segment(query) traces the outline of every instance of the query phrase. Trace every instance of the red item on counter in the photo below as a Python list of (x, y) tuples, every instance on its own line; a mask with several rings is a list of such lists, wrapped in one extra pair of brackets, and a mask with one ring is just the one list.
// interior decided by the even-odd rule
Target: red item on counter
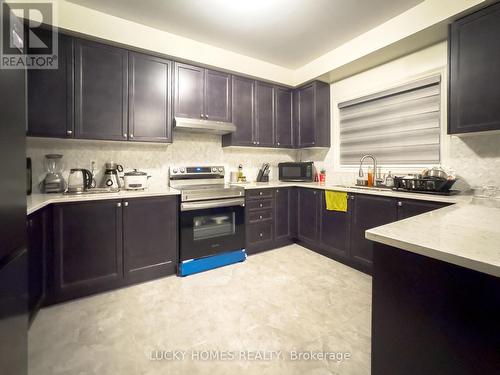
[(320, 185), (325, 185), (326, 181), (326, 174), (324, 173), (320, 173), (319, 178)]

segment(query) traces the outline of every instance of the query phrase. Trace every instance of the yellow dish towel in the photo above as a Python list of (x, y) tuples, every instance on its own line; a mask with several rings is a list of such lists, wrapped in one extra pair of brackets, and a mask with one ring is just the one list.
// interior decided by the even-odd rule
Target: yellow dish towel
[(327, 210), (334, 211), (347, 212), (347, 192), (343, 192), (331, 191), (325, 190), (325, 194), (326, 208)]

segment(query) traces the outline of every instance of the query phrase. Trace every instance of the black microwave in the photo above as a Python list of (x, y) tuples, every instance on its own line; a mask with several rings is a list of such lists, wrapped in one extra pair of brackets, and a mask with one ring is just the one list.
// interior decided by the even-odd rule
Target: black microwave
[(314, 181), (314, 162), (284, 162), (278, 164), (279, 174), (279, 181), (291, 181), (310, 182)]

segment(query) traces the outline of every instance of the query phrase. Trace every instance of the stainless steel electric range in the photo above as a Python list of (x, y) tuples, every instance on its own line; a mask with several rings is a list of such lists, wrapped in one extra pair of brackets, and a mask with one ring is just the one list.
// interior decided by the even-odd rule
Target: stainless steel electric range
[(180, 220), (180, 261), (185, 261), (210, 256), (220, 253), (244, 249), (245, 245), (245, 239), (244, 188), (225, 184), (225, 169), (221, 166), (176, 166), (169, 169), (170, 186), (181, 191)]

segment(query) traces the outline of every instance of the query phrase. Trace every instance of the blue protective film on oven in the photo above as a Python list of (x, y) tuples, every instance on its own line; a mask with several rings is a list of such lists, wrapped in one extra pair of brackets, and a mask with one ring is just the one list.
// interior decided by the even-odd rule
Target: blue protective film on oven
[(197, 273), (239, 262), (242, 262), (246, 260), (247, 256), (245, 249), (240, 250), (222, 253), (211, 256), (195, 259), (184, 261), (180, 263), (178, 275), (180, 276), (186, 276)]

